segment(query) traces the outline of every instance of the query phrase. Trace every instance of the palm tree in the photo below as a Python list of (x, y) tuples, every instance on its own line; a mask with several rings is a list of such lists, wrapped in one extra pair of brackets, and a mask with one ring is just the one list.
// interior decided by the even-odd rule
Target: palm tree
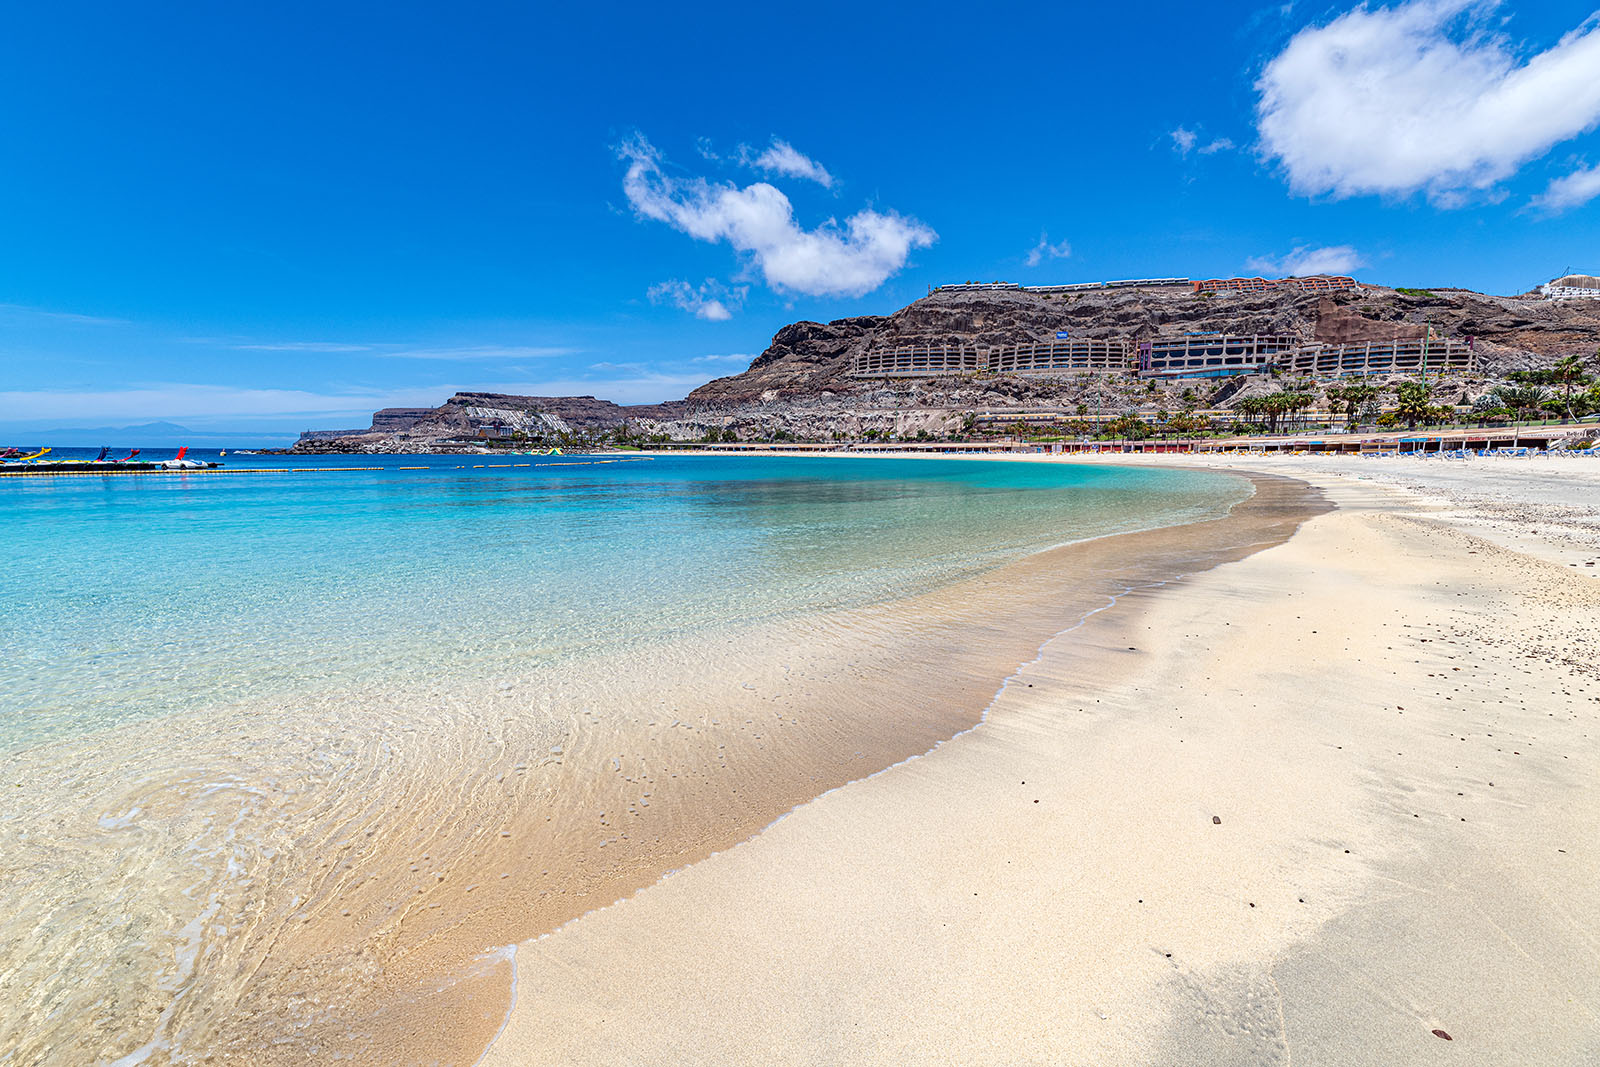
[(1248, 396), (1238, 402), (1236, 409), (1243, 414), (1253, 423), (1265, 412), (1265, 398), (1258, 396)]
[(1600, 410), (1600, 383), (1591, 382), (1582, 394), (1577, 399), (1578, 407), (1588, 415)]
[(1563, 386), (1565, 411), (1568, 419), (1572, 419), (1572, 389), (1575, 384), (1584, 384), (1587, 380), (1587, 376), (1584, 372), (1585, 358), (1578, 354), (1571, 354), (1557, 361), (1552, 368), (1552, 378)]
[(1350, 408), (1350, 402), (1346, 395), (1346, 386), (1329, 386), (1324, 389), (1324, 394), (1330, 405), (1331, 411), (1338, 412), (1342, 406), (1348, 415)]
[(1419, 421), (1425, 420), (1432, 413), (1428, 404), (1429, 390), (1427, 385), (1421, 382), (1405, 382), (1397, 386), (1395, 416), (1406, 421), (1408, 429), (1415, 427)]
[(1326, 391), (1327, 398), (1336, 405), (1342, 402), (1349, 426), (1355, 426), (1360, 409), (1363, 405), (1377, 398), (1379, 392), (1378, 388), (1369, 384), (1354, 384), (1350, 385), (1329, 387)]
[(1298, 389), (1288, 394), (1289, 399), (1286, 401), (1289, 412), (1298, 418), (1303, 412), (1311, 408), (1317, 397), (1312, 393)]
[(1285, 394), (1277, 393), (1262, 398), (1262, 405), (1261, 409), (1267, 424), (1266, 428), (1269, 433), (1276, 432), (1280, 420), (1286, 409), (1285, 403), (1283, 398)]
[(1548, 397), (1543, 389), (1535, 385), (1525, 385), (1512, 387), (1500, 387), (1496, 392), (1501, 402), (1513, 411), (1516, 418), (1521, 419), (1529, 413), (1537, 413)]
[(1262, 411), (1267, 416), (1269, 432), (1276, 432), (1284, 416), (1296, 414), (1311, 406), (1315, 398), (1309, 393), (1293, 391), (1281, 391), (1262, 398)]

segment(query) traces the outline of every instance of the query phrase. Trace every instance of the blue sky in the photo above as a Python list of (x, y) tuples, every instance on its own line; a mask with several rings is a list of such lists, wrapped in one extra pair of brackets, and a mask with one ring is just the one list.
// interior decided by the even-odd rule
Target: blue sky
[(979, 11), (970, 5), (640, 6), (490, 4), (14, 5), (0, 47), (0, 437), (65, 426), (115, 426), (157, 420), (262, 435), (362, 424), (374, 406), (437, 403), (455, 389), (596, 394), (629, 403), (667, 399), (746, 364), (787, 321), (890, 312), (942, 282), (982, 277), (1035, 282), (1341, 270), (1378, 283), (1521, 292), (1567, 269), (1600, 270), (1600, 35), (1594, 3), (1417, 0), (1397, 5), (1076, 5)]

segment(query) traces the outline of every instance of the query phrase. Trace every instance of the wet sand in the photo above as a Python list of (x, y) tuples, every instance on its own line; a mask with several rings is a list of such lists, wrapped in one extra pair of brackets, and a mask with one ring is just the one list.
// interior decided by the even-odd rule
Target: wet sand
[[(1254, 463), (1315, 482), (1339, 508), (1310, 518), (1296, 535), (1158, 588), (1142, 587), (1043, 648), (996, 698), (983, 725), (924, 756), (818, 797), (758, 835), (517, 949), (517, 1005), (486, 1064), (828, 1063), (1193, 1064), (1593, 1063), (1600, 1058), (1600, 796), (1598, 568), (1582, 544), (1521, 551), (1445, 495), (1374, 484), (1373, 469)], [(1535, 529), (1511, 509), (1494, 521)]]

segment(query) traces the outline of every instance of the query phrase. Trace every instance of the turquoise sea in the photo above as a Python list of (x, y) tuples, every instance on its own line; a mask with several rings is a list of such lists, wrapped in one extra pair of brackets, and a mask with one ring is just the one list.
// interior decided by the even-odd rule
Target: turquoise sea
[[(6, 565), (0, 573), (0, 750), (241, 698), (263, 699), (380, 680), (397, 686), (465, 673), (509, 673), (579, 650), (899, 598), (1041, 548), (1115, 531), (1174, 524), (1217, 513), (1244, 493), (1236, 479), (1184, 472), (943, 460), (693, 457), (243, 457), (232, 454), (225, 474), (13, 479), (0, 483), (0, 527), (6, 531)], [(318, 473), (241, 473), (289, 463)]]
[[(587, 790), (575, 753), (593, 738), (594, 764), (636, 783), (618, 754), (642, 747), (622, 740), (655, 728), (655, 670), (702, 676), (719, 668), (694, 649), (760, 646), (759, 633), (781, 627), (799, 660), (814, 621), (924, 593), (1065, 542), (1219, 516), (1250, 492), (1241, 479), (1199, 472), (973, 460), (793, 457), (497, 456), (228, 456), (224, 474), (0, 479), (5, 558), (0, 579), (0, 832), (8, 842), (0, 883), (0, 972), (26, 993), (0, 1001), (0, 1063), (177, 1063), (314, 1028), (316, 1011), (285, 1023), (264, 986), (262, 953), (283, 951), (296, 924), (347, 916), (352, 939), (391, 937), (399, 920), (386, 866), (407, 854), (405, 877), (439, 866), (438, 885), (503, 839), (533, 801), (553, 806), (536, 824), (561, 849), (562, 796)], [(461, 843), (414, 844), (462, 804), (475, 812)], [(360, 952), (327, 969), (329, 983), (377, 981)], [(641, 823), (666, 808), (670, 782), (628, 800)], [(779, 724), (804, 723), (811, 688), (785, 705)], [(379, 818), (376, 797), (417, 797)], [(732, 736), (709, 750), (721, 761), (742, 742)], [(818, 624), (815, 646), (842, 638)], [(321, 857), (337, 847), (338, 871)]]

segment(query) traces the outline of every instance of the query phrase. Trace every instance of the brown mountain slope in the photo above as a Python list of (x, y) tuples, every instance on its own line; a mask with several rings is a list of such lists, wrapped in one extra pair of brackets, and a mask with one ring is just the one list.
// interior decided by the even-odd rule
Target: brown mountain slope
[(393, 409), (377, 412), (369, 430), (308, 434), (298, 447), (304, 450), (417, 451), (447, 440), (520, 433), (533, 440), (559, 432), (609, 429), (624, 424), (679, 439), (700, 437), (709, 428), (735, 427), (744, 432), (786, 432), (802, 437), (852, 436), (871, 429), (905, 432), (946, 430), (971, 411), (1033, 406), (1154, 407), (1206, 400), (1216, 383), (1182, 382), (1157, 385), (1107, 374), (1057, 378), (948, 378), (887, 381), (851, 378), (851, 358), (869, 348), (934, 345), (986, 347), (1052, 339), (1061, 330), (1077, 338), (1123, 338), (1133, 341), (1190, 333), (1283, 334), (1333, 344), (1436, 336), (1474, 340), (1483, 374), (1462, 384), (1466, 396), (1512, 370), (1546, 366), (1571, 352), (1593, 359), (1600, 341), (1600, 300), (1551, 301), (1486, 295), (1460, 289), (1404, 290), (1364, 285), (1356, 290), (1325, 295), (1288, 292), (1200, 295), (1178, 287), (1051, 294), (1012, 290), (937, 292), (887, 316), (864, 316), (821, 323), (802, 321), (783, 327), (745, 372), (709, 382), (680, 401), (629, 407), (590, 397), (529, 397), (473, 393), (456, 394), (437, 409)]

